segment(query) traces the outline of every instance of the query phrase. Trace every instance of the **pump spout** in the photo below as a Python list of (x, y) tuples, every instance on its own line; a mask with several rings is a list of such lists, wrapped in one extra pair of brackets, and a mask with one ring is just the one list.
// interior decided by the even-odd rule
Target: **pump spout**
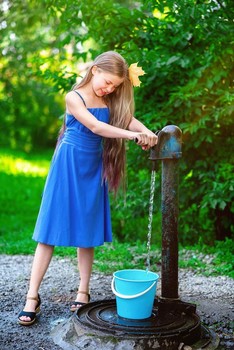
[(167, 125), (161, 130), (156, 133), (158, 137), (158, 141), (157, 145), (150, 149), (150, 155), (149, 159), (153, 161), (160, 159), (174, 159), (181, 158), (182, 154), (181, 150), (182, 140), (182, 132), (179, 127), (178, 127), (174, 125)]

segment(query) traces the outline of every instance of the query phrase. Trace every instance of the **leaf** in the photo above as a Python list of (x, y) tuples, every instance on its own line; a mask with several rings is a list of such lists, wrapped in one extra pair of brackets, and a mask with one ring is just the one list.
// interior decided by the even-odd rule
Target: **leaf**
[(131, 81), (133, 86), (138, 87), (140, 86), (141, 82), (139, 79), (139, 76), (141, 76), (145, 74), (145, 73), (142, 68), (137, 66), (138, 63), (133, 63), (135, 64), (131, 64), (129, 68), (129, 75), (130, 81)]
[(180, 59), (178, 56), (172, 56), (166, 63), (166, 65), (169, 65)]
[(225, 201), (221, 201), (221, 203), (219, 205), (220, 209), (224, 210), (226, 206), (226, 202)]

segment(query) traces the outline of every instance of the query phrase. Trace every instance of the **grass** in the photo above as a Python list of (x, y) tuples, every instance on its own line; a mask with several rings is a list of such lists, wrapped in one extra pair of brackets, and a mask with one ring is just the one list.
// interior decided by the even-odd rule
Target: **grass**
[[(0, 254), (33, 254), (36, 246), (36, 244), (31, 238), (39, 208), (42, 193), (45, 181), (53, 151), (49, 150), (41, 153), (28, 154), (6, 150), (0, 150), (0, 203), (1, 207), (0, 226)], [(213, 247), (204, 245), (200, 240), (196, 246), (184, 247), (180, 247), (179, 254), (179, 267), (192, 269), (199, 273), (206, 275), (226, 275), (234, 278), (234, 249), (232, 240), (227, 239), (223, 242), (215, 242)], [(132, 268), (146, 268), (147, 254), (146, 242), (142, 243), (141, 241), (120, 243), (115, 238), (114, 243), (102, 246), (95, 249), (95, 254), (94, 269), (104, 272), (110, 273), (119, 269)], [(152, 244), (150, 258), (151, 262), (151, 269), (154, 271), (160, 271), (161, 253), (160, 247)], [(60, 256), (66, 256), (74, 258), (77, 250), (73, 248), (63, 248), (55, 247), (55, 255)]]
[(226, 275), (230, 277), (234, 278), (234, 249), (233, 240), (226, 238), (226, 241), (216, 241), (213, 246), (210, 246), (203, 244), (199, 241), (197, 245), (185, 247), (180, 247), (180, 255), (179, 266), (182, 268), (190, 268), (194, 270), (198, 273), (208, 276), (213, 275)]

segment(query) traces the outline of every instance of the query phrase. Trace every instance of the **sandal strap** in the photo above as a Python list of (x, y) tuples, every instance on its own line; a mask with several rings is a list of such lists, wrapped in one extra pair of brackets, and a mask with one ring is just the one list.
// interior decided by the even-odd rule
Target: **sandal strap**
[(77, 301), (73, 301), (75, 302), (72, 302), (72, 306), (75, 305), (75, 306), (82, 305), (80, 306), (85, 305), (88, 303), (86, 303)]
[(82, 293), (80, 294), (84, 294), (88, 296), (90, 295), (89, 292), (83, 291), (79, 291), (78, 289), (77, 294)]
[(37, 297), (27, 297), (27, 299), (31, 300), (35, 300), (35, 301), (39, 302), (39, 298)]
[(34, 317), (35, 319), (36, 313), (36, 312), (21, 311), (19, 314), (18, 318), (19, 318), (23, 316), (25, 316), (31, 318), (31, 321)]
[(83, 291), (78, 291), (77, 294), (82, 293), (80, 294), (84, 294), (88, 296), (88, 302), (89, 302), (91, 297), (90, 296), (89, 292)]

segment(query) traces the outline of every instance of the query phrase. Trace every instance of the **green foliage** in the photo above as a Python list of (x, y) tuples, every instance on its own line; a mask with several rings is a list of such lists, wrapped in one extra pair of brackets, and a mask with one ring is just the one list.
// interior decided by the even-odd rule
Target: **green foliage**
[[(40, 3), (33, 1), (17, 1), (4, 1), (0, 7), (0, 31), (1, 35), (0, 50), (0, 106), (2, 114), (1, 133), (1, 146), (9, 145), (13, 148), (19, 148), (29, 152), (32, 148), (50, 146), (55, 144), (56, 136), (61, 123), (58, 118), (63, 112), (61, 96), (53, 93), (53, 70), (60, 72), (60, 66), (57, 61), (53, 45), (53, 38), (51, 34), (51, 30), (47, 15)], [(50, 72), (50, 82), (41, 74), (49, 64), (47, 61), (47, 51), (53, 55), (53, 67)]]
[[(36, 244), (31, 238), (40, 202), (41, 195), (52, 154), (52, 152), (47, 152), (42, 155), (38, 154), (33, 154), (29, 155), (21, 152), (13, 152), (5, 150), (0, 153), (0, 178), (2, 186), (0, 188), (0, 204), (2, 209), (0, 219), (0, 235), (1, 239), (0, 250), (0, 254), (33, 254), (35, 249)], [(201, 238), (195, 246), (180, 247), (179, 255), (180, 259), (179, 264), (180, 268), (189, 268), (206, 275), (226, 275), (234, 278), (233, 272), (234, 270), (234, 248), (232, 240), (228, 239), (222, 242), (218, 241), (212, 246), (207, 246)], [(118, 269), (133, 268), (145, 269), (147, 265), (148, 249), (147, 245), (146, 232), (142, 240), (138, 240), (136, 233), (138, 229), (139, 222), (136, 220), (131, 220), (133, 232), (133, 236), (122, 242), (115, 238), (113, 243), (96, 248), (95, 253), (94, 269), (108, 273), (112, 273)], [(150, 269), (159, 272), (160, 270), (161, 258), (160, 243), (150, 245)], [(55, 247), (55, 256), (67, 256), (75, 258), (76, 254), (76, 248), (71, 248)], [(155, 239), (153, 231), (153, 241)], [(155, 236), (159, 236), (158, 231)]]
[[(134, 243), (120, 243), (116, 240), (111, 244), (107, 244), (101, 247), (95, 248), (95, 253), (94, 268), (95, 268), (102, 272), (108, 273), (112, 273), (118, 270), (127, 269), (145, 269), (147, 264), (147, 251), (146, 244), (142, 244), (139, 240)], [(158, 247), (154, 246), (155, 253), (151, 260), (151, 270), (154, 271), (159, 272), (160, 266), (160, 252)]]
[(47, 160), (38, 154), (34, 155), (26, 155), (22, 152), (13, 153), (5, 150), (0, 153), (0, 183), (1, 181), (0, 194), (1, 211), (0, 222), (0, 236), (1, 238), (0, 251), (5, 253), (24, 254), (33, 252), (36, 244), (31, 239), (34, 226), (39, 207), (46, 174), (48, 170), (49, 162), (51, 155), (51, 151), (47, 153)]
[[(101, 0), (74, 1), (70, 0), (43, 0), (39, 2), (26, 0), (10, 0), (0, 7), (0, 31), (1, 35), (0, 50), (0, 107), (2, 111), (1, 144), (29, 151), (35, 147), (53, 145), (61, 122), (57, 118), (63, 114), (64, 106), (62, 94), (69, 89), (75, 81), (75, 77), (82, 74), (83, 63), (106, 50), (116, 50), (122, 54), (130, 64), (138, 61), (147, 73), (142, 79), (144, 88), (135, 90), (136, 100), (136, 116), (154, 131), (168, 124), (177, 124), (183, 130), (183, 158), (181, 162), (180, 189), (180, 240), (184, 243), (196, 243), (201, 236), (208, 244), (234, 235), (233, 218), (233, 154), (232, 150), (233, 128), (233, 21), (234, 6), (231, 0), (218, 1), (214, 0), (205, 1), (183, 0), (178, 1), (166, 0), (129, 1)], [(145, 239), (145, 228), (147, 224), (148, 204), (149, 163), (136, 147), (129, 147), (128, 156), (128, 179), (129, 185), (126, 199), (120, 198), (112, 203), (113, 225), (120, 239)], [(155, 230), (160, 224), (160, 214), (155, 214)], [(157, 177), (156, 193), (160, 192), (160, 185)], [(156, 210), (160, 207), (156, 202)]]
[(179, 263), (179, 267), (184, 268), (190, 268), (196, 270), (197, 274), (198, 272), (207, 276), (214, 275), (226, 275), (234, 279), (234, 248), (233, 241), (227, 238), (223, 241), (216, 241), (212, 247), (205, 244), (200, 240), (197, 244), (192, 246), (188, 246), (185, 248), (181, 247), (179, 254), (180, 259)]
[[(151, 175), (149, 167), (152, 164), (148, 164), (148, 168), (139, 169), (136, 172), (132, 166), (128, 166), (128, 174), (127, 189), (126, 193), (117, 195), (117, 198), (111, 198), (112, 220), (113, 231), (118, 240), (123, 241), (132, 241), (134, 242), (139, 239), (143, 242), (147, 241), (149, 218), (149, 205), (151, 181)], [(152, 237), (152, 243), (159, 243), (161, 240), (161, 219), (160, 196), (157, 189), (159, 182), (160, 184), (159, 172), (156, 175), (156, 181), (153, 210)], [(140, 150), (138, 150), (138, 154), (143, 157)]]

